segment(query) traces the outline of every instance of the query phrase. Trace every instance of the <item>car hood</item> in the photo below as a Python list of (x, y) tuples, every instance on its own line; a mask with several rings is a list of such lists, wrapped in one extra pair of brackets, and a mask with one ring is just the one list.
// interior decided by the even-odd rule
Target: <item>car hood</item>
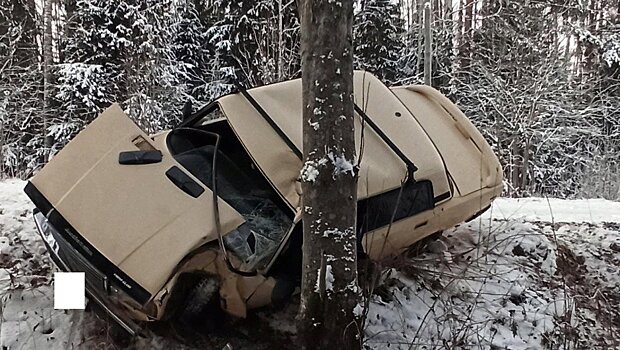
[[(81, 132), (50, 161), (30, 182), (49, 205), (43, 212), (48, 216), (52, 209), (62, 216), (72, 227), (77, 235), (81, 236), (107, 259), (153, 295), (166, 281), (180, 261), (191, 251), (204, 243), (217, 238), (213, 217), (213, 201), (212, 192), (189, 173), (184, 173), (203, 189), (203, 193), (195, 198), (182, 190), (167, 177), (167, 171), (173, 167), (182, 168), (165, 149), (159, 149), (162, 153), (161, 161), (153, 164), (125, 165), (119, 163), (119, 153), (141, 149), (158, 150), (157, 145), (132, 122), (117, 105), (113, 105)], [(243, 218), (225, 202), (219, 200), (220, 219), (223, 233), (229, 232), (244, 222)], [(32, 198), (38, 208), (45, 207)]]

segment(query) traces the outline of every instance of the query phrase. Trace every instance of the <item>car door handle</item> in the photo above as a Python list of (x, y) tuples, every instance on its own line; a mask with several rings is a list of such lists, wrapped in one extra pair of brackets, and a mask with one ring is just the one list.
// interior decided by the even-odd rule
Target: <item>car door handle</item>
[(128, 151), (119, 153), (119, 164), (126, 165), (134, 165), (149, 164), (158, 163), (162, 161), (162, 155), (161, 151), (157, 150), (141, 150), (137, 151)]
[(172, 166), (166, 173), (166, 175), (170, 181), (176, 185), (179, 188), (191, 196), (197, 198), (204, 192), (204, 188), (191, 178), (184, 172), (176, 166)]

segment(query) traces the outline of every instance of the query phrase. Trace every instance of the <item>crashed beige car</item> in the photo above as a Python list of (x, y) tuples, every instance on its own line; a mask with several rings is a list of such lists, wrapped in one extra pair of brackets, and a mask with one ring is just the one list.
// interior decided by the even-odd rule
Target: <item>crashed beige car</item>
[[(301, 264), (300, 171), (302, 167), (302, 81), (298, 79), (237, 92), (222, 97), (184, 119), (178, 127), (149, 137), (114, 104), (83, 130), (27, 184), (25, 191), (35, 204), (35, 222), (55, 263), (64, 271), (85, 271), (87, 296), (132, 334), (138, 329), (137, 321), (165, 320), (198, 312), (204, 307), (215, 306), (232, 315), (244, 318), (250, 309), (286, 301), (300, 282)], [(357, 250), (376, 260), (401, 253), (418, 240), (480, 215), (502, 191), (502, 169), (490, 146), (460, 110), (437, 90), (426, 86), (406, 86), (389, 88), (368, 72), (356, 71), (354, 77), (357, 147), (364, 141), (364, 154), (359, 165)], [(189, 302), (196, 294), (203, 297), (199, 304)]]

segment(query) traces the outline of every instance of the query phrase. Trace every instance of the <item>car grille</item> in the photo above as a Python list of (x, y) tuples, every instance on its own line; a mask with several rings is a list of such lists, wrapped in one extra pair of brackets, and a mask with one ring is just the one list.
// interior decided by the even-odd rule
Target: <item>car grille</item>
[(80, 254), (65, 240), (59, 235), (54, 232), (53, 235), (58, 245), (58, 254), (61, 260), (67, 264), (70, 271), (75, 272), (85, 272), (85, 281), (90, 287), (102, 292), (107, 292), (108, 283), (107, 282), (107, 277), (100, 272), (85, 258)]

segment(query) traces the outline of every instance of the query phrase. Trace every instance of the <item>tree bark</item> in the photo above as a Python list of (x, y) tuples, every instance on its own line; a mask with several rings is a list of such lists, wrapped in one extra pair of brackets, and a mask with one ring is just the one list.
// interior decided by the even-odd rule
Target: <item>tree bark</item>
[(304, 240), (303, 251), (302, 293), (298, 321), (299, 340), (302, 349), (360, 349), (362, 333), (353, 311), (359, 301), (360, 293), (357, 282), (356, 217), (357, 189), (357, 173), (355, 163), (352, 36), (353, 0), (304, 0), (300, 3), (303, 100), (303, 146), (304, 166), (301, 172)]

